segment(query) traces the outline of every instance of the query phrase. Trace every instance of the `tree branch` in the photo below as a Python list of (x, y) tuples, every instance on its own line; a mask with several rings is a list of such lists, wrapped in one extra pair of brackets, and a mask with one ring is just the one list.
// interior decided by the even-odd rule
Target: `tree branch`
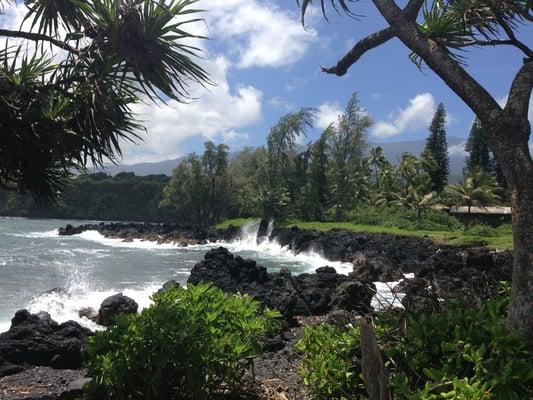
[(517, 39), (511, 27), (500, 17), (498, 17), (498, 20), (501, 26), (509, 38), (510, 41), (512, 41), (513, 45), (523, 51), (526, 56), (531, 59), (533, 59), (533, 51), (527, 46), (524, 43)]
[(421, 8), (425, 2), (425, 0), (409, 0), (408, 4), (407, 5), (403, 10), (403, 11), (407, 18), (408, 18), (415, 21)]
[[(329, 74), (334, 74), (338, 76), (342, 76), (346, 74), (349, 68), (359, 60), (366, 52), (383, 44), (396, 36), (393, 28), (390, 27), (372, 34), (362, 39), (333, 67), (322, 67), (322, 71)], [(403, 10), (404, 15), (408, 19), (415, 21), (420, 10), (425, 1), (426, 0), (410, 0), (407, 5)]]
[(463, 67), (450, 56), (446, 50), (437, 43), (421, 33), (415, 21), (408, 19), (399, 7), (391, 0), (372, 0), (374, 4), (382, 15), (395, 30), (396, 35), (408, 48), (421, 57), (428, 66), (469, 106), (484, 124), (492, 123), (503, 111), (496, 101), (473, 77), (469, 75)]
[(15, 38), (23, 38), (29, 40), (36, 41), (34, 42), (45, 41), (51, 43), (56, 46), (60, 48), (68, 51), (75, 54), (79, 54), (80, 51), (64, 42), (50, 37), (46, 35), (42, 34), (21, 31), (17, 31), (2, 29), (0, 29), (0, 36)]
[(529, 104), (533, 88), (533, 59), (523, 64), (523, 65), (515, 77), (511, 86), (507, 103), (504, 109), (520, 119), (527, 119)]
[(459, 48), (473, 46), (488, 46), (509, 45), (514, 45), (513, 41), (509, 40), (472, 40), (470, 41), (464, 42), (463, 44), (455, 46), (450, 46), (448, 47)]
[(374, 33), (359, 41), (334, 67), (323, 67), (322, 71), (330, 74), (334, 74), (338, 76), (342, 76), (346, 74), (349, 68), (355, 63), (368, 51), (383, 44), (394, 37), (395, 37), (394, 29), (390, 27), (375, 33)]

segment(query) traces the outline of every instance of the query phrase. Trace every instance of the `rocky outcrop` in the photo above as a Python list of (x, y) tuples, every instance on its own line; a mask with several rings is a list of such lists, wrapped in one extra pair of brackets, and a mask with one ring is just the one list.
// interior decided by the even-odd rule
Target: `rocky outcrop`
[(114, 320), (118, 315), (127, 314), (133, 314), (137, 313), (138, 309), (138, 304), (132, 299), (128, 297), (123, 295), (122, 293), (118, 293), (105, 299), (102, 303), (98, 312), (98, 316), (95, 322), (103, 326), (109, 326), (113, 324)]
[(404, 273), (414, 272), (426, 263), (439, 247), (429, 239), (374, 233), (357, 233), (335, 229), (325, 232), (304, 230), (295, 227), (291, 228), (282, 228), (274, 229), (270, 237), (277, 240), (282, 246), (286, 246), (296, 253), (304, 252), (312, 250), (321, 253), (327, 260), (350, 262), (358, 259), (363, 264), (371, 265), (376, 269), (375, 276), (367, 276), (374, 278), (386, 272), (400, 271)]
[(170, 280), (163, 284), (163, 286), (155, 293), (159, 294), (163, 294), (171, 290), (180, 288), (181, 286), (177, 281), (173, 280)]
[[(369, 311), (372, 295), (376, 292), (373, 283), (354, 281), (344, 275), (337, 274), (334, 268), (328, 267), (318, 269), (315, 274), (304, 274), (292, 276), (288, 270), (283, 270), (278, 273), (268, 273), (265, 267), (258, 265), (252, 260), (247, 260), (234, 255), (225, 248), (221, 247), (207, 252), (203, 261), (195, 265), (191, 272), (188, 283), (195, 284), (202, 282), (210, 282), (228, 293), (243, 293), (248, 294), (260, 301), (264, 306), (279, 310), (288, 324), (294, 325), (296, 315), (323, 315), (335, 308), (339, 308), (349, 304), (349, 309), (364, 312)], [(343, 294), (351, 297), (351, 302), (332, 302), (332, 295), (342, 283), (353, 283), (352, 290)]]
[(86, 370), (58, 370), (47, 367), (33, 367), (24, 371), (0, 379), (0, 399), (5, 400), (71, 400), (80, 399), (83, 394), (83, 387), (89, 380), (85, 378)]
[(58, 229), (59, 235), (73, 235), (80, 234), (86, 231), (97, 231), (105, 237), (119, 239), (126, 241), (132, 241), (136, 239), (161, 243), (173, 243), (177, 245), (183, 246), (203, 244), (208, 241), (231, 240), (238, 236), (241, 228), (232, 226), (226, 229), (222, 230), (211, 228), (206, 229), (195, 225), (187, 225), (167, 223), (101, 223), (97, 224), (89, 224), (74, 226), (69, 224)]
[(28, 366), (48, 366), (58, 369), (79, 369), (82, 365), (82, 350), (88, 336), (93, 335), (90, 331), (75, 322), (71, 321), (60, 324), (52, 320), (48, 313), (31, 314), (26, 310), (19, 310), (13, 318), (11, 328), (7, 332), (0, 334), (0, 377), (25, 370)]
[(91, 321), (96, 322), (97, 322), (98, 318), (98, 313), (93, 308), (89, 307), (84, 307), (78, 311), (78, 316), (81, 318), (85, 318)]

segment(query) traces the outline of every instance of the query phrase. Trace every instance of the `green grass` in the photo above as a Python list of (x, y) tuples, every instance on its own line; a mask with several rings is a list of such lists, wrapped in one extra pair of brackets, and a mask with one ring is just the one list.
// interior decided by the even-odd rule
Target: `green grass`
[[(370, 233), (382, 233), (405, 236), (410, 236), (425, 237), (430, 239), (439, 244), (447, 244), (461, 246), (483, 245), (493, 249), (506, 250), (512, 250), (512, 234), (510, 225), (503, 225), (497, 228), (492, 228), (483, 224), (476, 224), (466, 231), (459, 228), (462, 224), (458, 223), (451, 224), (449, 230), (442, 224), (431, 223), (430, 217), (426, 219), (426, 227), (436, 227), (433, 229), (414, 229), (412, 223), (404, 227), (398, 227), (393, 225), (404, 223), (405, 225), (405, 220), (383, 218), (383, 221), (370, 223), (339, 222), (291, 221), (284, 223), (284, 226), (289, 227), (296, 226), (302, 229), (322, 231), (328, 231), (334, 229), (341, 229), (353, 232)], [(258, 218), (239, 218), (227, 220), (217, 225), (216, 228), (221, 229), (226, 229), (232, 225), (238, 227), (258, 220)], [(369, 213), (365, 214), (368, 218)]]
[(223, 222), (216, 225), (215, 224), (215, 228), (220, 229), (226, 229), (230, 227), (231, 226), (239, 227), (252, 222), (260, 220), (258, 219), (260, 218), (255, 218), (251, 217), (253, 218), (243, 218), (229, 219)]
[(494, 229), (494, 236), (472, 234), (471, 232), (459, 230), (447, 231), (411, 230), (379, 225), (372, 225), (356, 224), (348, 222), (312, 222), (292, 221), (285, 224), (288, 227), (296, 226), (302, 229), (324, 231), (328, 231), (334, 229), (342, 229), (353, 232), (374, 233), (384, 233), (405, 236), (410, 236), (427, 237), (438, 243), (462, 246), (475, 245), (482, 245), (501, 250), (512, 250), (512, 234), (504, 229)]

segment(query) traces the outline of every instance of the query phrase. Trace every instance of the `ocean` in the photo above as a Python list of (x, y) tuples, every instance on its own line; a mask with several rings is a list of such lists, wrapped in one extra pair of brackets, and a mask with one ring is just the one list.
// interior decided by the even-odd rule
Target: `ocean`
[[(69, 236), (59, 236), (56, 229), (69, 223), (75, 225), (96, 221), (43, 220), (16, 218), (0, 218), (0, 333), (10, 328), (10, 321), (16, 311), (24, 307), (33, 313), (47, 311), (58, 322), (74, 320), (92, 329), (99, 329), (94, 323), (78, 316), (78, 311), (84, 307), (91, 307), (97, 310), (106, 297), (121, 292), (135, 300), (142, 308), (151, 305), (150, 296), (167, 281), (173, 279), (185, 285), (190, 271), (203, 257), (206, 252), (213, 247), (224, 246), (234, 253), (254, 260), (273, 272), (285, 267), (294, 273), (313, 272), (316, 268), (327, 265), (335, 267), (339, 273), (349, 273), (352, 268), (351, 263), (329, 262), (316, 252), (311, 252), (297, 255), (273, 241), (256, 242), (257, 223), (243, 227), (239, 238), (229, 243), (214, 243), (185, 247), (137, 240), (127, 243), (117, 239), (107, 239), (95, 231), (87, 231), (79, 235)], [(382, 297), (390, 298), (390, 285), (379, 284), (378, 288)]]

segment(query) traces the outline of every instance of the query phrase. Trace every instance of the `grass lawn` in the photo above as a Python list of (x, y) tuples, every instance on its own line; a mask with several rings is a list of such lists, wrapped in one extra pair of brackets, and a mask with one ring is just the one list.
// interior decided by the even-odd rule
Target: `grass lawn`
[(226, 229), (230, 226), (234, 226), (239, 227), (252, 222), (257, 221), (261, 218), (239, 218), (235, 219), (229, 219), (223, 222), (216, 225), (215, 224), (215, 228), (220, 229)]
[[(483, 245), (492, 248), (502, 250), (512, 250), (512, 234), (507, 231), (503, 231), (494, 229), (492, 234), (486, 234), (480, 235), (461, 230), (447, 231), (410, 230), (387, 226), (377, 225), (368, 225), (356, 224), (348, 222), (313, 222), (291, 221), (284, 224), (287, 227), (297, 226), (302, 229), (324, 231), (328, 231), (332, 229), (342, 229), (354, 232), (379, 233), (383, 233), (406, 236), (410, 236), (427, 237), (438, 243), (456, 245)], [(215, 226), (223, 230), (231, 225), (238, 226), (257, 220), (257, 218), (243, 218), (239, 219), (228, 220)]]
[(326, 231), (336, 228), (356, 232), (379, 233), (385, 233), (397, 235), (427, 237), (438, 243), (457, 245), (470, 245), (481, 244), (493, 248), (501, 250), (512, 250), (512, 234), (508, 233), (498, 233), (493, 236), (477, 235), (466, 232), (461, 230), (457, 231), (440, 231), (418, 230), (408, 230), (394, 227), (375, 225), (365, 225), (355, 224), (348, 222), (305, 222), (298, 221), (285, 224), (287, 227), (296, 226), (303, 229)]

